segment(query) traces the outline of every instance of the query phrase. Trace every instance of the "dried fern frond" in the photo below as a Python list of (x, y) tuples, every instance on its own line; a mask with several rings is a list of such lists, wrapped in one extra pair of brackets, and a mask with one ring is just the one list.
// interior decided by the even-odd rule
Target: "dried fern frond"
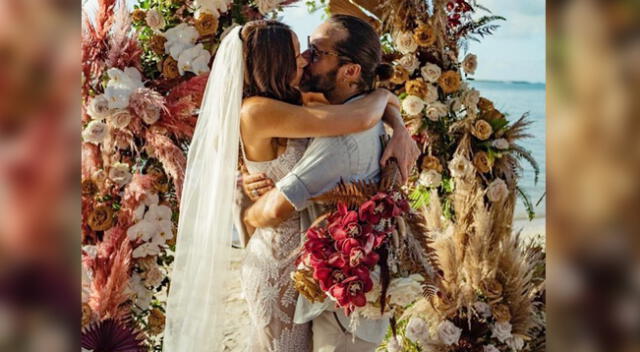
[(374, 181), (364, 180), (360, 180), (349, 183), (346, 183), (342, 181), (335, 187), (329, 191), (311, 199), (311, 201), (327, 205), (334, 206), (340, 203), (345, 203), (349, 207), (356, 207), (368, 200), (378, 192), (378, 183)]
[(381, 24), (379, 20), (368, 15), (357, 5), (353, 3), (348, 0), (330, 0), (328, 5), (329, 11), (332, 15), (340, 14), (353, 16), (361, 19), (370, 24), (377, 32), (381, 28)]
[(530, 113), (526, 112), (515, 122), (509, 126), (502, 132), (504, 137), (511, 141), (524, 138), (530, 138), (533, 136), (525, 131), (530, 128), (530, 125), (534, 122), (529, 118), (529, 114)]

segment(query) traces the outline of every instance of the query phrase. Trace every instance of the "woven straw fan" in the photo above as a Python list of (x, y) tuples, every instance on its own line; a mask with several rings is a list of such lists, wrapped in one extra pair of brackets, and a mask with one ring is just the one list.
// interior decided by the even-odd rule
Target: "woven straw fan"
[[(356, 5), (348, 0), (329, 0), (329, 10), (332, 15), (337, 15), (339, 14), (348, 15), (360, 18), (368, 23), (378, 32), (379, 32), (381, 25), (380, 21), (373, 17), (368, 15), (361, 9)], [(377, 6), (377, 0), (359, 0), (358, 3), (371, 3), (373, 7)]]

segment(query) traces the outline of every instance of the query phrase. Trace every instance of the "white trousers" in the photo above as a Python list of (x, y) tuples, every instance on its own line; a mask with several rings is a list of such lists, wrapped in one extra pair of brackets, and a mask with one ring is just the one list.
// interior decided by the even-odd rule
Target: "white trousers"
[(317, 317), (312, 321), (313, 340), (313, 352), (373, 352), (378, 345), (361, 339), (357, 337), (353, 338), (353, 335), (342, 327), (333, 312), (328, 311), (324, 311), (321, 315)]

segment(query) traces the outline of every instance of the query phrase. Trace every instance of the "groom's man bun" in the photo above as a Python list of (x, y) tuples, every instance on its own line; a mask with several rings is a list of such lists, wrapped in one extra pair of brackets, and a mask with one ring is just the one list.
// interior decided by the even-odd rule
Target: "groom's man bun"
[(381, 64), (382, 53), (380, 39), (374, 28), (362, 19), (353, 16), (345, 15), (332, 15), (327, 22), (339, 25), (345, 29), (347, 33), (346, 38), (334, 44), (334, 49), (341, 54), (349, 58), (355, 63), (360, 65), (361, 69), (361, 80), (359, 83), (360, 88), (364, 90), (369, 90), (373, 88), (376, 77), (380, 80), (388, 80), (393, 72), (391, 66), (387, 64)]

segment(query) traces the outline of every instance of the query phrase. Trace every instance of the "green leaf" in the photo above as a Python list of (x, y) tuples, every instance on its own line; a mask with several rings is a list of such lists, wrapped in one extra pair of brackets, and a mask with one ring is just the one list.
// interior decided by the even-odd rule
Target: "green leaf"
[(520, 186), (517, 187), (518, 194), (522, 200), (528, 214), (528, 217), (530, 221), (534, 219), (536, 214), (535, 213), (534, 207), (530, 200), (528, 196)]
[(488, 121), (492, 127), (494, 133), (497, 132), (508, 125), (509, 121), (506, 119), (493, 119), (495, 120)]
[(449, 177), (450, 178), (443, 178), (442, 183), (442, 189), (447, 193), (452, 193), (455, 187), (455, 183), (454, 179)]

